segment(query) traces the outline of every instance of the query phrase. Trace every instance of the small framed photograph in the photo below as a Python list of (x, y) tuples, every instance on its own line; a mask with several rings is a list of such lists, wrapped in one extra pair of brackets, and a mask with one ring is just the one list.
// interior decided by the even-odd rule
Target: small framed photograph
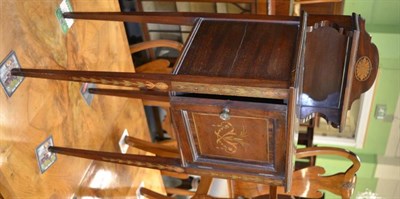
[(3, 61), (1, 62), (0, 67), (0, 81), (2, 86), (8, 97), (11, 97), (23, 80), (25, 78), (21, 76), (12, 76), (11, 74), (11, 70), (15, 68), (21, 68), (15, 52), (11, 51)]
[(94, 95), (90, 93), (89, 94), (89, 89), (92, 88), (96, 88), (96, 84), (90, 83), (83, 83), (80, 89), (80, 92), (85, 101), (88, 106), (90, 106), (93, 100)]
[(63, 33), (67, 33), (67, 32), (72, 26), (74, 22), (74, 19), (66, 18), (63, 17), (63, 13), (68, 12), (72, 12), (72, 6), (70, 2), (70, 0), (63, 0), (60, 4), (56, 11), (55, 15), (59, 22)]
[(37, 160), (41, 173), (43, 173), (52, 165), (53, 165), (57, 158), (56, 155), (56, 153), (53, 153), (48, 150), (49, 146), (54, 146), (52, 136), (50, 136), (37, 147), (35, 151)]

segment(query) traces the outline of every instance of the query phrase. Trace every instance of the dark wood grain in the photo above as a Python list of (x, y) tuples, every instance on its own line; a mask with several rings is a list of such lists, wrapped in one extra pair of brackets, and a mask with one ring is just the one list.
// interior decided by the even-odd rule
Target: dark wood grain
[(361, 94), (369, 89), (375, 81), (378, 70), (379, 59), (378, 50), (375, 44), (371, 43), (371, 38), (365, 29), (365, 22), (360, 15), (353, 14), (354, 29), (355, 29), (350, 53), (349, 64), (346, 80), (347, 87), (345, 89), (343, 100), (343, 104), (341, 108), (341, 113), (340, 130), (344, 130), (344, 126), (347, 116), (347, 112), (351, 107), (353, 101), (361, 96)]
[[(347, 47), (348, 37), (340, 32), (336, 29), (329, 26), (323, 26), (317, 25), (317, 27), (312, 29), (311, 32), (307, 32), (307, 44), (306, 42), (307, 50), (305, 56), (305, 61), (304, 82), (303, 93), (309, 97), (316, 101), (321, 101), (336, 93), (341, 93), (343, 88), (343, 80), (345, 63), (347, 55), (346, 53)], [(338, 107), (340, 102), (340, 94), (336, 94), (335, 104), (331, 104), (329, 106)], [(308, 105), (307, 103), (302, 105)]]
[(290, 79), (291, 65), (295, 48), (298, 28), (296, 25), (291, 25), (275, 23), (258, 23), (250, 21), (249, 22), (205, 20), (201, 22), (199, 29), (195, 32), (190, 44), (184, 55), (182, 62), (177, 65), (178, 70), (176, 74), (197, 75), (202, 75), (222, 77), (230, 77), (248, 79), (259, 79), (287, 81)]
[[(376, 46), (371, 43), (370, 37), (365, 30), (365, 22), (361, 19), (359, 15), (354, 14), (353, 16), (316, 16), (310, 17), (309, 24), (321, 20), (310, 27), (307, 36), (307, 49), (305, 60), (304, 91), (302, 98), (301, 118), (306, 118), (310, 116), (314, 113), (318, 113), (335, 127), (339, 127), (339, 131), (342, 131), (345, 125), (347, 112), (350, 108), (353, 101), (361, 96), (361, 94), (369, 89), (375, 80), (379, 61)], [(357, 75), (362, 76), (363, 80), (360, 80)]]
[[(350, 104), (355, 100), (363, 93), (370, 89), (372, 85), (375, 81), (378, 71), (379, 61), (378, 50), (376, 45), (371, 42), (371, 37), (366, 31), (365, 24), (365, 20), (358, 15), (357, 17), (359, 22), (359, 29), (360, 33), (359, 42), (357, 53), (357, 61), (363, 57), (367, 57), (371, 62), (371, 67), (369, 72), (369, 76), (364, 80), (358, 80), (356, 77), (354, 82), (353, 80), (351, 91), (352, 90), (349, 101), (350, 101)], [(351, 109), (348, 106), (347, 109)]]
[[(201, 168), (209, 168), (214, 170), (237, 171), (248, 172), (274, 176), (283, 180), (285, 172), (291, 172), (286, 170), (286, 156), (289, 155), (285, 147), (290, 140), (285, 136), (289, 136), (286, 131), (286, 106), (273, 104), (244, 102), (238, 102), (230, 100), (216, 100), (180, 97), (173, 97), (171, 103), (172, 111), (174, 118), (183, 118), (174, 121), (177, 131), (177, 135), (185, 162), (188, 167)], [(223, 108), (229, 108), (231, 117), (228, 121), (220, 120), (220, 113)], [(282, 180), (280, 184), (284, 184)]]
[[(292, 163), (294, 132), (300, 119), (304, 119), (317, 113), (337, 126), (343, 127), (345, 114), (352, 99), (357, 97), (369, 87), (376, 74), (377, 56), (376, 47), (370, 44), (363, 25), (357, 17), (309, 16), (305, 13), (300, 18), (286, 17), (241, 16), (231, 15), (202, 15), (210, 18), (198, 18), (203, 14), (179, 13), (172, 14), (148, 13), (68, 13), (78, 18), (188, 24), (198, 21), (174, 69), (173, 74), (145, 74), (118, 72), (34, 70), (30, 69), (13, 70), (12, 74), (21, 76), (136, 87), (151, 90), (170, 91), (171, 110), (180, 152), (183, 172), (200, 175), (284, 186), (287, 192), (291, 183), (293, 167)], [(90, 90), (97, 93), (154, 99), (158, 96), (162, 96), (161, 100), (168, 101), (166, 95), (153, 92), (142, 92), (103, 90)], [(103, 156), (115, 156), (103, 152), (71, 151), (65, 150), (66, 154), (77, 156), (98, 159)], [(373, 66), (366, 76), (364, 70), (356, 72), (358, 60), (366, 55), (372, 60)], [(102, 159), (117, 163), (129, 163), (122, 160), (125, 156), (116, 156), (116, 160)], [(356, 83), (357, 78), (367, 78)], [(134, 160), (138, 157), (126, 156)], [(175, 158), (173, 164), (177, 163)]]

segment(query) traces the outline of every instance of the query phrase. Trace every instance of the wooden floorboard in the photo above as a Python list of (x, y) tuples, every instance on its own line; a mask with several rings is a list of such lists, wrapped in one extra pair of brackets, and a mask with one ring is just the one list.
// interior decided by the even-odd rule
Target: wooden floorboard
[[(52, 134), (56, 146), (71, 147), (96, 150), (119, 151), (117, 142), (123, 130), (127, 128), (131, 136), (149, 139), (142, 103), (140, 100), (136, 100), (96, 95), (91, 106), (87, 106), (79, 92), (81, 84), (67, 82), (32, 79), (27, 78), (10, 99), (2, 90), (0, 96), (0, 192), (4, 198), (70, 198), (74, 196), (119, 197), (134, 197), (137, 186), (145, 179), (145, 186), (162, 190), (158, 171), (141, 169), (133, 167), (110, 164), (59, 155), (55, 164), (43, 174), (40, 174), (35, 155), (35, 148), (44, 140)], [(55, 15), (55, 10), (61, 1), (53, 0), (37, 0), (33, 1), (13, 0), (0, 0), (0, 59), (4, 59), (11, 50), (15, 51), (23, 68), (64, 69), (119, 71), (134, 71), (123, 24), (119, 22), (77, 21), (66, 35), (62, 32)], [(77, 0), (72, 2), (75, 11), (114, 11), (120, 9), (117, 0), (100, 0), (94, 1)], [(129, 153), (144, 153), (130, 148)]]

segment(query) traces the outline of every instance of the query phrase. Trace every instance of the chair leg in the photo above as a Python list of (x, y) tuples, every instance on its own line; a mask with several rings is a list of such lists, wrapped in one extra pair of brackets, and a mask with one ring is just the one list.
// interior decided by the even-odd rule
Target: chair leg
[(166, 187), (165, 188), (167, 193), (170, 194), (176, 195), (191, 196), (195, 195), (195, 192), (183, 189), (178, 188)]
[(156, 141), (161, 141), (167, 139), (164, 135), (164, 131), (162, 127), (162, 122), (160, 116), (159, 109), (158, 107), (150, 106), (151, 112), (154, 119), (154, 123), (156, 137), (155, 138)]
[(193, 197), (194, 199), (199, 198), (199, 199), (210, 198), (208, 197), (207, 196), (208, 192), (212, 182), (212, 177), (208, 176), (201, 176), (199, 187), (198, 187), (196, 192), (194, 196)]
[(146, 188), (140, 188), (140, 193), (141, 195), (147, 197), (145, 198), (154, 199), (171, 199), (170, 197), (160, 194)]
[(270, 191), (269, 198), (272, 199), (277, 199), (278, 198), (277, 187), (278, 186), (275, 186), (271, 185), (270, 187)]
[(126, 144), (127, 144), (133, 147), (149, 152), (161, 157), (178, 158), (180, 158), (180, 154), (178, 149), (170, 146), (166, 146), (161, 144), (153, 143), (141, 140), (133, 137), (127, 136), (126, 136), (124, 140)]

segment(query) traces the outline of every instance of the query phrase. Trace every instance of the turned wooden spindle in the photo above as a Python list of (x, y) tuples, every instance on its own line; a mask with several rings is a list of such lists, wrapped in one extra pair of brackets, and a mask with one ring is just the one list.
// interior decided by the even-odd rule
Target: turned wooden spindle
[[(183, 75), (147, 73), (114, 72), (94, 71), (60, 70), (36, 69), (18, 69), (11, 69), (11, 74), (15, 76), (20, 76), (45, 79), (61, 80), (101, 84), (128, 87), (134, 87), (142, 89), (165, 91), (170, 91), (194, 93), (238, 96), (283, 99), (287, 98), (288, 92), (288, 82), (279, 80), (246, 79), (226, 77), (212, 77), (201, 75)], [(104, 89), (101, 93), (108, 93)], [(207, 85), (203, 84), (206, 80)]]
[(113, 163), (142, 167), (154, 169), (170, 171), (180, 173), (184, 173), (185, 169), (181, 167), (181, 162), (179, 158), (169, 158), (159, 157), (155, 158), (152, 156), (141, 155), (125, 154), (109, 152), (96, 151), (79, 149), (60, 147), (50, 146), (48, 149), (49, 151), (54, 153), (77, 157), (88, 159), (96, 160)]
[(32, 69), (12, 69), (11, 74), (15, 76), (20, 76), (38, 78), (46, 79), (61, 80), (92, 83), (110, 85), (118, 86), (135, 87), (145, 89), (150, 89), (166, 91), (170, 89), (170, 84), (171, 75), (167, 74), (147, 74), (139, 73), (117, 72), (90, 71), (59, 70)]
[(192, 25), (201, 18), (210, 18), (228, 20), (248, 20), (268, 22), (276, 22), (293, 23), (292, 21), (299, 17), (285, 16), (278, 16), (256, 15), (250, 14), (246, 15), (240, 14), (207, 13), (176, 12), (67, 12), (63, 13), (63, 18), (68, 18), (90, 20), (115, 21), (133, 22), (142, 23), (156, 23), (163, 24), (186, 25)]

